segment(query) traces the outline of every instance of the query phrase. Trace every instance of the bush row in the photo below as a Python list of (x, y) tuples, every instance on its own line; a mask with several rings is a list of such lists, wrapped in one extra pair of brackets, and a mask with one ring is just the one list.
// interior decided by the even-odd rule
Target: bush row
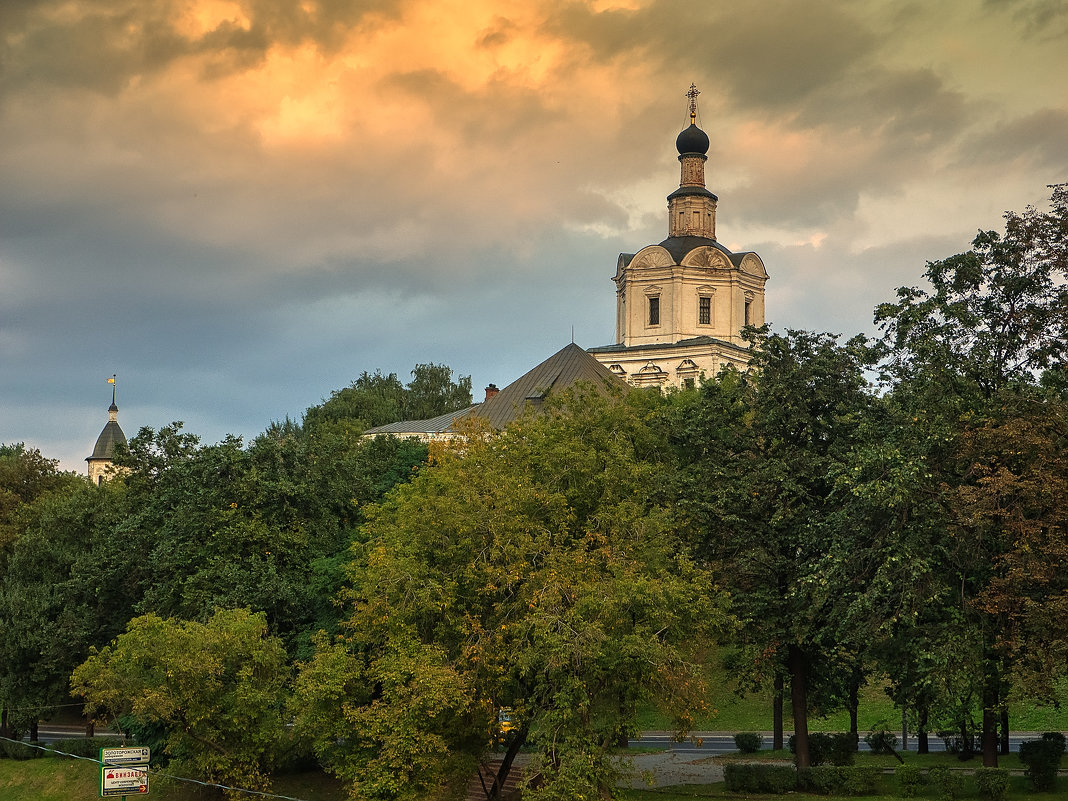
[(880, 771), (878, 767), (860, 767), (818, 766), (798, 771), (789, 766), (742, 763), (729, 763), (725, 766), (724, 775), (726, 789), (736, 792), (783, 794), (799, 789), (816, 793), (855, 796), (874, 794)]
[[(857, 736), (850, 733), (832, 733), (814, 732), (808, 734), (809, 762), (813, 767), (829, 763), (835, 766), (847, 766), (853, 764), (854, 756), (857, 750)], [(796, 754), (795, 736), (791, 735), (788, 741), (788, 747), (791, 753)]]

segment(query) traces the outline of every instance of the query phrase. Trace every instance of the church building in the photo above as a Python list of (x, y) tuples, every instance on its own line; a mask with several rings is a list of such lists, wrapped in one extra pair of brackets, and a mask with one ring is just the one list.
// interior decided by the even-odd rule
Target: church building
[(617, 298), (616, 344), (588, 349), (589, 353), (622, 379), (635, 386), (694, 386), (701, 376), (712, 377), (729, 364), (743, 370), (751, 358), (747, 343), (742, 340), (741, 329), (748, 325), (760, 326), (765, 322), (764, 287), (768, 276), (761, 258), (754, 252), (734, 253), (716, 240), (717, 196), (706, 188), (704, 175), (710, 138), (696, 125), (698, 90), (692, 84), (689, 91), (690, 124), (675, 140), (681, 169), (680, 187), (668, 196), (668, 237), (657, 245), (648, 245), (634, 254), (620, 253), (614, 278)]
[(108, 410), (109, 419), (96, 441), (92, 455), (86, 458), (88, 465), (88, 475), (91, 482), (95, 484), (100, 484), (110, 476), (116, 443), (127, 444), (127, 439), (117, 421), (118, 408), (115, 402), (115, 394), (114, 379), (109, 379), (109, 383), (113, 383), (113, 396), (111, 405)]

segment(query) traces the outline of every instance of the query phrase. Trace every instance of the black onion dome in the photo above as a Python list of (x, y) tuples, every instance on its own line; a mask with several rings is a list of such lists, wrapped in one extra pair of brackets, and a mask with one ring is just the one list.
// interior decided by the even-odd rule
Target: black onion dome
[(708, 136), (699, 128), (695, 124), (691, 123), (689, 127), (680, 133), (676, 141), (676, 146), (680, 155), (691, 153), (706, 154), (710, 144)]

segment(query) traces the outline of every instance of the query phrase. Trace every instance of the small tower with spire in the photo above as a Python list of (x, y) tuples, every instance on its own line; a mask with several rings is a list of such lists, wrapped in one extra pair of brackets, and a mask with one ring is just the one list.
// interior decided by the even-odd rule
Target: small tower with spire
[(764, 324), (765, 284), (769, 277), (760, 256), (752, 251), (732, 252), (717, 239), (716, 219), (718, 199), (705, 185), (705, 166), (710, 145), (709, 137), (698, 125), (698, 90), (693, 83), (687, 92), (689, 124), (677, 137), (675, 143), (681, 168), (679, 187), (668, 196), (668, 237), (658, 244), (645, 246), (636, 253), (619, 253), (615, 276), (617, 304), (615, 343), (587, 351), (618, 376), (637, 386), (695, 386), (702, 376), (712, 378), (726, 366), (744, 369), (752, 355), (742, 333), (746, 326)]
[(113, 386), (113, 393), (112, 402), (108, 410), (109, 419), (97, 439), (92, 455), (86, 458), (88, 465), (88, 476), (93, 483), (100, 484), (110, 476), (116, 443), (127, 444), (127, 439), (117, 421), (118, 408), (116, 404), (116, 375), (107, 380)]

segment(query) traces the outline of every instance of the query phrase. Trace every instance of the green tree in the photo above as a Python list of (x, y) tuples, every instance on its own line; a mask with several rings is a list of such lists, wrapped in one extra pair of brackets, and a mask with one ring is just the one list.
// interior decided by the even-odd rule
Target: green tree
[(874, 315), (892, 352), (888, 365), (899, 378), (907, 379), (921, 371), (946, 384), (947, 388), (966, 396), (975, 389), (987, 398), (1016, 382), (1031, 383), (1041, 370), (1064, 367), (1068, 343), (1068, 183), (1052, 187), (1051, 210), (1043, 213), (1030, 206), (1023, 213), (1007, 212), (1005, 232), (980, 231), (967, 252), (928, 264), (925, 276), (933, 291), (908, 286), (898, 289), (898, 302), (879, 305)]
[(76, 478), (73, 473), (65, 473), (58, 470), (58, 460), (47, 459), (36, 449), (27, 449), (23, 443), (7, 444), (0, 443), (0, 570), (19, 529), (17, 518), (20, 508), (42, 494), (69, 484)]
[(74, 695), (84, 697), (86, 713), (101, 720), (130, 715), (142, 725), (162, 725), (166, 730), (165, 749), (176, 767), (204, 780), (259, 790), (269, 788), (268, 776), (284, 732), (283, 709), (289, 670), (282, 642), (269, 636), (264, 615), (243, 610), (217, 610), (206, 623), (161, 618), (150, 614), (131, 620), (125, 632), (110, 645), (91, 652), (88, 659), (74, 670), (71, 680)]
[(472, 404), (471, 376), (463, 376), (454, 382), (451, 369), (447, 366), (429, 363), (416, 365), (412, 372), (412, 379), (407, 386), (404, 401), (404, 419), (429, 419), (448, 412), (460, 410)]
[[(248, 608), (265, 612), (272, 632), (282, 637), (293, 656), (306, 658), (311, 652), (311, 636), (320, 629), (335, 630), (339, 612), (331, 601), (343, 579), (340, 565), (362, 516), (362, 507), (380, 498), (395, 483), (408, 480), (426, 459), (426, 446), (392, 439), (364, 440), (356, 433), (328, 426), (306, 432), (291, 422), (274, 425), (245, 448), (241, 440), (231, 436), (212, 446), (201, 446), (177, 424), (158, 430), (142, 429), (116, 461), (130, 471), (122, 477), (127, 513), (116, 525), (113, 540), (142, 554), (134, 565), (125, 560), (123, 576), (115, 578), (130, 590), (136, 612), (203, 621), (213, 608)], [(100, 542), (98, 560), (106, 577), (111, 573), (110, 543)]]
[(402, 420), (428, 419), (453, 411), (457, 411), (471, 405), (471, 376), (462, 376), (454, 380), (451, 367), (429, 363), (416, 365), (411, 374), (413, 379), (404, 386), (394, 372), (384, 376), (379, 370), (372, 374), (364, 372), (348, 387), (332, 392), (331, 397), (319, 405), (307, 409), (304, 418), (304, 428), (314, 430), (327, 426), (357, 429), (357, 434), (368, 428)]
[[(51, 681), (27, 670), (41, 662), (41, 653), (32, 645), (40, 636), (42, 618), (33, 611), (37, 601), (30, 589), (16, 588), (21, 579), (14, 575), (11, 561), (20, 549), (20, 541), (33, 526), (29, 510), (39, 500), (76, 490), (86, 482), (76, 474), (58, 471), (58, 460), (47, 459), (36, 449), (27, 449), (23, 443), (0, 444), (0, 631), (5, 632), (0, 642), (0, 736), (11, 736), (17, 730), (28, 730), (36, 738), (37, 713), (46, 711), (55, 699), (47, 688)], [(28, 616), (31, 622), (28, 627), (18, 624)], [(33, 550), (31, 545), (20, 550)]]
[(571, 798), (609, 790), (613, 785), (610, 752), (621, 736), (634, 732), (636, 705), (651, 698), (675, 703), (683, 727), (697, 686), (692, 649), (704, 648), (708, 628), (723, 623), (722, 597), (681, 547), (672, 506), (660, 490), (667, 465), (663, 444), (646, 423), (660, 400), (638, 391), (611, 400), (580, 390), (539, 417), (522, 419), (497, 437), (477, 428), (458, 446), (435, 451), (432, 466), (389, 494), (369, 515), (352, 568), (352, 588), (343, 596), (350, 612), (340, 639), (325, 642), (298, 679), (298, 724), (315, 734), (318, 752), (332, 770), (352, 783), (356, 798), (416, 798), (441, 785), (451, 775), (467, 775), (494, 737), (498, 706), (514, 707), (521, 725), (506, 754), (504, 774), (524, 742), (533, 750), (529, 771), (541, 777), (525, 791), (530, 798)]
[[(929, 519), (941, 521), (947, 535), (931, 549), (941, 559), (936, 571), (946, 585), (942, 595), (957, 613), (946, 618), (971, 630), (941, 631), (946, 638), (979, 643), (980, 667), (972, 672), (983, 677), (981, 693), (984, 765), (997, 765), (996, 713), (1004, 708), (1015, 659), (1006, 633), (1011, 627), (1004, 595), (995, 603), (990, 596), (1012, 554), (1017, 551), (1019, 523), (1041, 512), (1017, 503), (1012, 515), (986, 505), (989, 501), (1006, 502), (1007, 495), (989, 490), (1004, 485), (1006, 463), (1016, 461), (1010, 470), (1017, 479), (1026, 472), (1020, 460), (1007, 459), (1004, 445), (983, 433), (1006, 427), (1043, 372), (1053, 387), (1065, 369), (1068, 338), (1068, 187), (1054, 186), (1049, 213), (1030, 208), (1021, 213), (1007, 212), (1005, 233), (980, 232), (969, 252), (928, 264), (926, 276), (934, 291), (902, 287), (896, 304), (883, 304), (876, 311), (890, 355), (887, 365), (893, 391), (924, 433), (935, 433), (936, 443), (922, 459), (938, 504)], [(1016, 513), (1016, 530), (1009, 524)]]
[(843, 470), (859, 440), (862, 418), (872, 410), (873, 399), (863, 371), (871, 355), (860, 340), (841, 347), (832, 335), (790, 331), (784, 336), (760, 333), (750, 375), (727, 371), (695, 393), (682, 393), (668, 422), (681, 463), (677, 494), (692, 523), (700, 548), (719, 563), (721, 581), (732, 591), (732, 609), (742, 622), (740, 637), (752, 664), (747, 673), (766, 677), (784, 669), (789, 677), (798, 766), (808, 767), (807, 718), (810, 708), (826, 706), (849, 690), (837, 677), (853, 672), (863, 654), (864, 632), (848, 630), (842, 623), (853, 602), (864, 592), (865, 572), (841, 575), (860, 568), (848, 558), (865, 533), (843, 523), (835, 477)]
[(83, 571), (82, 565), (115, 518), (121, 489), (109, 483), (98, 487), (79, 477), (70, 487), (41, 496), (23, 508), (20, 518), (22, 532), (15, 544), (0, 590), (0, 628), (5, 634), (0, 640), (0, 698), (12, 708), (11, 723), (36, 738), (38, 719), (47, 719), (56, 706), (68, 700), (68, 679), (72, 668), (84, 659), (91, 644), (116, 633), (129, 617), (130, 606), (113, 597), (113, 588), (101, 582), (95, 571)]

